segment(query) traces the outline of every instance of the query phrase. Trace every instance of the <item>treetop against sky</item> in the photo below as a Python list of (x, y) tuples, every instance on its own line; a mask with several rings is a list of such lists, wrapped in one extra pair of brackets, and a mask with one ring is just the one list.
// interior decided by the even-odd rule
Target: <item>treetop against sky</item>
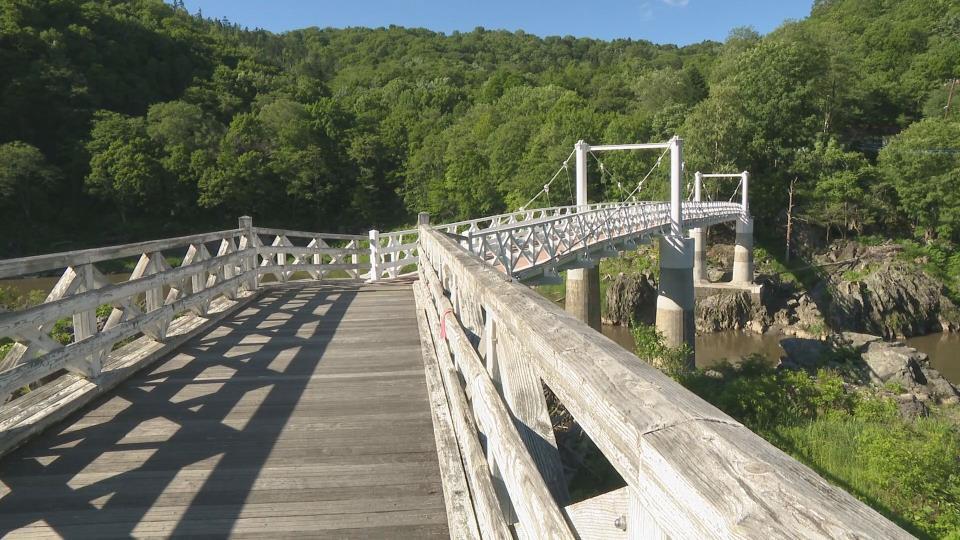
[(392, 25), (426, 28), (441, 32), (470, 31), (479, 26), (491, 29), (521, 30), (541, 36), (566, 35), (604, 39), (629, 38), (684, 45), (709, 40), (723, 41), (734, 27), (750, 26), (765, 34), (789, 19), (799, 19), (809, 15), (812, 2), (807, 0), (610, 0), (590, 3), (570, 0), (489, 0), (482, 2), (464, 0), (363, 0), (348, 2), (321, 0), (307, 2), (300, 0), (185, 0), (185, 6), (192, 14), (200, 10), (204, 16), (219, 19), (225, 18), (243, 26), (279, 32), (313, 26), (338, 28), (355, 26), (380, 27)]

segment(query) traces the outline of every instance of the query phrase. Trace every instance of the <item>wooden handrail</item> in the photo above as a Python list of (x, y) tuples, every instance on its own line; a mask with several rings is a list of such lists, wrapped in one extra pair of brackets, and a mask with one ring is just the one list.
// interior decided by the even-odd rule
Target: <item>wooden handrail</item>
[(207, 243), (221, 240), (226, 237), (244, 233), (242, 229), (227, 230), (166, 239), (155, 240), (112, 246), (71, 251), (4, 260), (0, 260), (0, 279), (5, 279), (65, 268), (85, 264), (89, 264), (135, 256), (149, 252), (160, 252), (186, 245)]
[[(904, 531), (844, 491), (832, 485), (713, 406), (537, 294), (484, 263), (429, 225), (420, 225), (420, 267), (435, 269), (456, 318), (466, 328), (476, 328), (478, 313), (496, 313), (498, 324), (521, 337), (522, 357), (530, 363), (628, 484), (631, 510), (627, 529), (679, 538), (807, 537), (812, 538), (910, 538)], [(450, 315), (446, 327), (455, 326)]]

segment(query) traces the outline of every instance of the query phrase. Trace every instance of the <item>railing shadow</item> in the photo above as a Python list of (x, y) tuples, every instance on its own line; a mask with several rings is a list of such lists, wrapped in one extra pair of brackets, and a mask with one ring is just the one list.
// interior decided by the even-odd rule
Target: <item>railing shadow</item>
[(273, 287), (241, 313), (190, 342), (143, 374), (132, 377), (113, 392), (72, 415), (66, 421), (0, 461), (0, 535), (41, 521), (62, 537), (200, 534), (222, 537), (230, 533), (289, 419), (297, 408), (330, 340), (319, 334), (333, 334), (357, 292), (348, 286)]

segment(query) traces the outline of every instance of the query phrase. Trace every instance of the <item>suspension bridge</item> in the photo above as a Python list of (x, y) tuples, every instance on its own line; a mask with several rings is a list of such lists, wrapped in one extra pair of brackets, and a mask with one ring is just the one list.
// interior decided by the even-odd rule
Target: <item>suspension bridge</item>
[[(661, 274), (656, 324), (672, 344), (693, 342), (694, 287), (703, 282), (705, 230), (720, 223), (736, 223), (737, 239), (733, 287), (754, 287), (748, 173), (738, 173), (740, 202), (701, 201), (703, 175), (697, 173), (690, 200), (682, 200), (682, 140), (647, 145), (575, 146), (577, 205), (535, 209), (456, 223), (434, 224), (422, 213), (414, 230), (344, 235), (256, 227), (250, 217), (240, 217), (238, 228), (184, 237), (0, 261), (0, 279), (57, 273), (60, 278), (40, 305), (0, 314), (0, 336), (14, 342), (0, 364), (0, 393), (9, 397), (0, 412), (0, 531), (11, 537), (285, 536), (515, 538), (905, 538), (907, 533), (590, 327), (599, 323), (599, 260), (653, 241), (659, 242)], [(671, 158), (669, 201), (634, 201), (637, 190), (615, 203), (588, 204), (587, 155), (618, 150), (661, 150)], [(568, 412), (623, 479), (622, 488), (572, 502), (543, 386)], [(566, 312), (540, 296), (526, 284), (558, 281), (567, 272)], [(116, 283), (102, 269), (135, 261), (128, 279)], [(72, 323), (73, 335), (66, 345), (51, 337), (64, 319)]]

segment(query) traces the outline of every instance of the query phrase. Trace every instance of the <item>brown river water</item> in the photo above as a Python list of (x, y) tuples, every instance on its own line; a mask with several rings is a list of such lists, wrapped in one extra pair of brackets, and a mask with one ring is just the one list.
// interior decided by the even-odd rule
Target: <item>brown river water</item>
[[(734, 331), (726, 331), (696, 337), (696, 363), (698, 367), (709, 367), (724, 359), (735, 360), (750, 354), (758, 353), (774, 362), (778, 360), (783, 352), (778, 342), (785, 336), (764, 334), (760, 335)], [(929, 355), (934, 368), (938, 369), (947, 379), (956, 384), (960, 384), (960, 334), (938, 333), (906, 339), (906, 344)], [(0, 287), (12, 287), (23, 294), (38, 288), (47, 293), (55, 284), (58, 278), (51, 277), (42, 277), (13, 280), (0, 280)], [(633, 339), (627, 327), (604, 325), (602, 333), (628, 350), (633, 350)], [(127, 274), (112, 274), (107, 276), (112, 282), (119, 282), (128, 278)]]
[[(778, 342), (788, 336), (766, 334), (760, 335), (736, 331), (726, 331), (696, 337), (696, 365), (701, 368), (709, 367), (724, 359), (733, 361), (749, 354), (757, 353), (774, 362), (784, 353)], [(955, 384), (960, 384), (960, 334), (938, 333), (903, 340), (907, 345), (927, 354), (930, 358), (932, 366), (943, 374), (947, 379)], [(633, 340), (629, 329), (621, 326), (603, 325), (602, 333), (628, 350), (633, 350)]]

